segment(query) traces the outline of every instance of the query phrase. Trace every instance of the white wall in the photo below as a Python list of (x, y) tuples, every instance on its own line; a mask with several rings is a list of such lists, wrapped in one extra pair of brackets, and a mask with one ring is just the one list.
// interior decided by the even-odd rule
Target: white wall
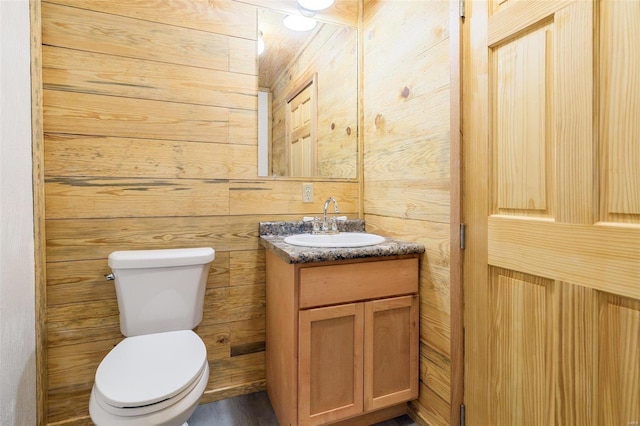
[(32, 179), (31, 144), (29, 0), (0, 0), (0, 426), (36, 425), (35, 341), (35, 314)]

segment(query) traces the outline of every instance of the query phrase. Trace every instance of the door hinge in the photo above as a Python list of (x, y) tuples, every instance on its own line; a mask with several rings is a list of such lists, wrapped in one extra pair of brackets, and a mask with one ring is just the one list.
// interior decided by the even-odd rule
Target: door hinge
[(461, 222), (460, 227), (459, 235), (460, 239), (460, 249), (464, 250), (465, 249), (466, 239), (466, 226), (463, 222), (462, 224)]
[(461, 18), (465, 18), (465, 0), (459, 0), (459, 15)]
[(460, 426), (465, 426), (465, 420), (466, 422), (465, 415), (465, 406), (463, 403), (460, 407)]

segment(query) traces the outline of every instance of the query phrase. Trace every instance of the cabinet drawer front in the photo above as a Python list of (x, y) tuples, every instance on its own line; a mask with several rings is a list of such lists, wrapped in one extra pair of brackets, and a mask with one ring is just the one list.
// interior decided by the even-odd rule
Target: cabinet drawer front
[(327, 305), (413, 293), (418, 292), (418, 258), (413, 258), (334, 265), (300, 268), (299, 307), (302, 309), (317, 306)]

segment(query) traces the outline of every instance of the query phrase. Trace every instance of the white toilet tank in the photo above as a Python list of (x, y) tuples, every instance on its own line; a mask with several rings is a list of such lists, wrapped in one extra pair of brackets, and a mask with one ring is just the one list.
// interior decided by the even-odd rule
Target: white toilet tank
[(210, 262), (214, 259), (215, 253), (213, 248), (199, 248), (151, 250), (117, 251), (109, 254), (108, 263), (115, 277), (115, 285), (120, 315), (120, 326), (122, 334), (128, 337), (163, 332), (181, 330), (190, 330), (196, 327), (202, 319), (204, 298)]

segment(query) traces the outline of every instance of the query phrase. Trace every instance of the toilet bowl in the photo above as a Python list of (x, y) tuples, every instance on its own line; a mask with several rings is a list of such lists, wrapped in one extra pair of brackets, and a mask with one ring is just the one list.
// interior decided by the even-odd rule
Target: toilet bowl
[(208, 381), (209, 371), (204, 342), (193, 332), (189, 330), (138, 336), (124, 339), (103, 359), (96, 373), (95, 383), (91, 394), (89, 407), (92, 420), (98, 425), (178, 426), (184, 424), (196, 408)]
[(114, 272), (122, 333), (127, 337), (112, 349), (98, 366), (89, 402), (89, 410), (92, 421), (99, 426), (177, 426), (184, 425), (195, 410), (208, 383), (209, 369), (205, 344), (192, 329), (201, 321), (204, 295), (209, 265), (214, 256), (214, 250), (207, 248), (114, 252), (109, 258), (109, 264)]

